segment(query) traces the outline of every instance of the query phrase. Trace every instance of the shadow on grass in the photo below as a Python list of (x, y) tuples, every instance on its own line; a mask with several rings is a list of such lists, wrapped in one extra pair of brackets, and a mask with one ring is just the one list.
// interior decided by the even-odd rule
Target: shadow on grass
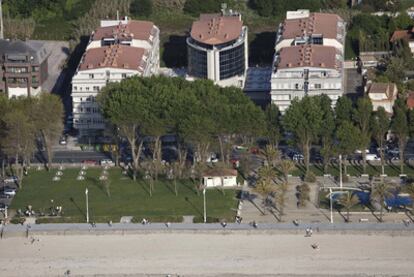
[(75, 201), (73, 197), (69, 197), (71, 198), (69, 199), (76, 208), (84, 218), (86, 221), (86, 213)]
[(95, 178), (90, 177), (86, 177), (85, 180), (86, 181), (91, 182), (89, 183), (96, 187), (106, 196), (108, 196), (103, 184), (104, 183), (99, 180)]
[(195, 206), (193, 202), (191, 202), (191, 201), (188, 197), (184, 197), (185, 201), (195, 210), (198, 215), (203, 216), (203, 212), (201, 211), (200, 210), (196, 205)]

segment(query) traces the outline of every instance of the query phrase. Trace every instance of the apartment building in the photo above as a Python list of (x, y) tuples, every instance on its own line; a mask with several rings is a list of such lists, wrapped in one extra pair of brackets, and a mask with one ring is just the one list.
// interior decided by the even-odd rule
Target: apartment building
[(201, 78), (213, 80), (217, 84), (221, 86), (235, 86), (243, 88), (245, 79), (245, 75), (248, 65), (248, 45), (247, 36), (248, 32), (247, 27), (243, 25), (240, 14), (231, 11), (227, 12), (223, 10), (222, 14), (202, 14), (199, 19), (193, 23), (191, 30), (190, 35), (187, 39), (188, 61), (188, 79)]
[(119, 82), (124, 79), (133, 76), (150, 76), (158, 73), (159, 67), (159, 30), (152, 22), (142, 21), (131, 21), (127, 19), (122, 21), (110, 20), (101, 22), (101, 27), (93, 32), (85, 53), (72, 80), (72, 95), (74, 126), (79, 132), (79, 136), (95, 136), (101, 134), (105, 129), (106, 124), (104, 119), (100, 112), (96, 97), (100, 91), (108, 82)]
[(343, 63), (344, 59), (345, 23), (338, 15), (333, 14), (315, 13), (311, 13), (307, 10), (297, 10), (299, 11), (287, 12), (286, 20), (278, 27), (275, 45), (275, 53), (272, 66), (271, 85), (271, 101), (279, 106), (280, 110), (283, 112), (288, 108), (292, 100), (296, 98), (303, 98), (306, 94), (310, 96), (324, 94), (328, 95), (335, 106), (337, 100), (343, 93)]
[(4, 93), (10, 98), (24, 96), (34, 96), (41, 92), (42, 88), (42, 85), (48, 76), (48, 58), (50, 54), (47, 50), (44, 43), (37, 41), (4, 40), (0, 39), (0, 93)]

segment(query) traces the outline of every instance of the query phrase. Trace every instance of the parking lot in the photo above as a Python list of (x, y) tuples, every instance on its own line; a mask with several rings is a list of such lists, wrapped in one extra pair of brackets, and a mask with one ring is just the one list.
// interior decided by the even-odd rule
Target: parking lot
[(11, 178), (6, 178), (2, 180), (0, 180), (0, 218), (1, 218), (5, 216), (5, 207), (3, 206), (10, 206), (12, 200), (18, 188), (17, 183), (17, 179)]

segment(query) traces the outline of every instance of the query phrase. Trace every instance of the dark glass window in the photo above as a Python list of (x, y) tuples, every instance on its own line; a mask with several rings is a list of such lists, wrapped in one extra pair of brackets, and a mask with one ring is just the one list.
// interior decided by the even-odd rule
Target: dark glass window
[(243, 44), (231, 49), (220, 52), (220, 80), (226, 79), (232, 77), (243, 74), (245, 70), (245, 51), (244, 44)]
[(188, 67), (189, 75), (200, 78), (207, 78), (207, 55), (205, 51), (198, 50), (193, 48), (189, 46), (188, 49)]

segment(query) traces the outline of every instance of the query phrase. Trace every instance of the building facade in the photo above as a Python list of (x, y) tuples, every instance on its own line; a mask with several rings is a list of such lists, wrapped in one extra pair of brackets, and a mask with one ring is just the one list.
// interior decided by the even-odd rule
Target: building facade
[(42, 91), (42, 85), (48, 76), (48, 58), (50, 54), (43, 43), (39, 41), (0, 40), (0, 93), (4, 93), (10, 98), (24, 96), (35, 96)]
[(334, 107), (337, 100), (343, 93), (343, 81), (345, 26), (345, 22), (338, 16), (334, 14), (311, 13), (307, 10), (300, 10), (292, 12), (287, 12), (286, 20), (279, 26), (277, 33), (275, 45), (275, 53), (272, 66), (271, 85), (271, 101), (279, 107), (282, 113), (289, 107), (292, 100), (296, 98), (301, 98), (306, 95), (313, 96), (323, 94), (328, 95)]
[(374, 111), (377, 111), (379, 107), (383, 107), (387, 113), (392, 114), (393, 112), (393, 107), (398, 95), (398, 89), (395, 83), (372, 83), (369, 87), (368, 92), (368, 96), (372, 103)]
[(130, 21), (126, 19), (121, 21), (102, 21), (101, 26), (92, 35), (89, 44), (85, 53), (72, 80), (72, 103), (74, 126), (79, 132), (79, 136), (95, 136), (100, 134), (104, 131), (106, 126), (104, 118), (100, 112), (96, 97), (100, 91), (108, 82), (119, 82), (124, 79), (135, 75), (147, 77), (158, 73), (159, 67), (159, 30), (152, 22), (142, 21)]
[(241, 20), (241, 15), (237, 13), (221, 14), (201, 14), (199, 20), (193, 23), (190, 35), (187, 39), (188, 65), (188, 79), (201, 78), (213, 80), (217, 84), (221, 86), (236, 86), (242, 88), (244, 85), (245, 75), (248, 65), (248, 49), (247, 36), (248, 30)]

